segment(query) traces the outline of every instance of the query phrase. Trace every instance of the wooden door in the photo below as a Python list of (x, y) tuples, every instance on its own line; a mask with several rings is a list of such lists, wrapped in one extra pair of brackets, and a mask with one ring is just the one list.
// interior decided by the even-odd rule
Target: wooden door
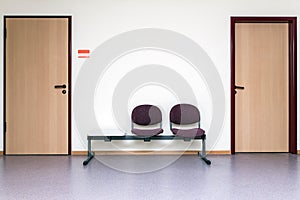
[(289, 58), (289, 38), (288, 40), (289, 27), (288, 23), (235, 23), (235, 85), (245, 87), (244, 90), (236, 90), (235, 101), (235, 144), (236, 152), (289, 152), (289, 88), (288, 81)]
[[(68, 141), (69, 137), (68, 122), (68, 110), (69, 82), (68, 78), (69, 48), (69, 17), (64, 18), (62, 17), (56, 18), (52, 17), (46, 18), (27, 18), (5, 17), (6, 30), (5, 53), (5, 118), (6, 122), (5, 145), (5, 154), (68, 154)], [(55, 88), (55, 85), (66, 85), (66, 88)], [(62, 93), (65, 89), (65, 94)]]

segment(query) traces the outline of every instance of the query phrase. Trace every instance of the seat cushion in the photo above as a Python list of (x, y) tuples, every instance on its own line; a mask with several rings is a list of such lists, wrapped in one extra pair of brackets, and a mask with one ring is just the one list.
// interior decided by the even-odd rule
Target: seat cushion
[(131, 130), (131, 132), (139, 136), (149, 137), (157, 135), (163, 133), (163, 129), (159, 128), (153, 129), (137, 129), (135, 128)]
[(201, 137), (201, 138), (205, 137), (205, 131), (203, 129), (199, 128), (186, 129), (182, 129), (172, 128), (171, 130), (174, 135), (182, 137), (189, 138)]

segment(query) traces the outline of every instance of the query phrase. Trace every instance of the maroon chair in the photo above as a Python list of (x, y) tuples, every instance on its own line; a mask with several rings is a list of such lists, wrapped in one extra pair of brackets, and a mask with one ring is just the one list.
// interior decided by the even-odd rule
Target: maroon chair
[[(204, 130), (200, 128), (200, 113), (197, 107), (194, 106), (190, 104), (178, 104), (174, 106), (173, 106), (170, 112), (170, 129), (173, 134), (177, 137), (183, 137), (185, 140), (186, 138), (193, 139), (201, 139), (202, 141), (202, 148), (201, 155), (199, 151), (197, 155), (201, 156), (202, 160), (204, 160), (206, 164), (210, 165), (211, 161), (206, 158), (206, 137), (205, 132)], [(195, 128), (180, 127), (180, 125), (190, 125), (194, 124), (197, 123), (197, 127)], [(175, 124), (180, 128), (173, 128), (173, 124)]]
[[(192, 139), (197, 137), (198, 138), (205, 138), (205, 132), (204, 130), (200, 128), (200, 113), (197, 107), (194, 106), (190, 104), (178, 104), (174, 106), (173, 106), (170, 112), (170, 128), (172, 132), (174, 135), (186, 138), (190, 138)], [(189, 125), (194, 124), (197, 123), (197, 127), (195, 128), (173, 128), (173, 124), (175, 124), (179, 126), (182, 125)]]
[[(145, 137), (149, 137), (158, 135), (162, 133), (163, 133), (162, 124), (162, 114), (160, 110), (157, 106), (152, 105), (148, 105), (144, 104), (146, 105), (140, 105), (134, 108), (131, 115), (131, 125), (132, 127), (131, 132), (137, 135), (138, 136)], [(135, 125), (140, 125), (136, 128)]]

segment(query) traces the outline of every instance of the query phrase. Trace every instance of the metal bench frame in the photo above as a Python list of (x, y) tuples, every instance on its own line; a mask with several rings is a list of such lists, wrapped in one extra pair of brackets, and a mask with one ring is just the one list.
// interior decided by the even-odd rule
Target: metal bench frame
[(198, 156), (207, 164), (210, 165), (211, 161), (206, 158), (207, 154), (206, 153), (206, 136), (196, 137), (192, 139), (190, 138), (179, 137), (174, 135), (160, 135), (149, 137), (141, 137), (133, 135), (127, 135), (113, 136), (93, 135), (89, 135), (87, 136), (88, 144), (88, 153), (87, 158), (84, 162), (83, 160), (83, 165), (85, 166), (92, 160), (94, 156), (94, 152), (92, 152), (92, 140), (103, 140), (106, 142), (110, 142), (113, 140), (144, 140), (144, 142), (149, 142), (152, 140), (183, 140), (187, 142), (191, 141), (192, 140), (202, 140), (202, 151), (198, 152)]

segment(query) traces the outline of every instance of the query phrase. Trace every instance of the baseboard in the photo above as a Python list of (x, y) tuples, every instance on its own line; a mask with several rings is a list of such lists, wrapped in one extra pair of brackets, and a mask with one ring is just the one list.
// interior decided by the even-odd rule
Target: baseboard
[[(98, 155), (182, 155), (197, 155), (198, 153), (198, 151), (183, 151), (185, 152), (179, 151), (96, 151), (94, 152)], [(213, 155), (227, 155), (231, 154), (231, 152), (226, 150), (222, 151), (212, 151), (208, 152), (208, 154)], [(85, 156), (87, 155), (87, 151), (72, 151), (72, 155), (79, 156)]]
[(0, 156), (3, 155), (3, 151), (0, 151)]
[(214, 150), (216, 151), (212, 151), (208, 152), (208, 154), (215, 155), (230, 155), (231, 153), (231, 151), (229, 150)]
[(79, 156), (86, 155), (87, 155), (87, 151), (72, 151), (71, 155)]

